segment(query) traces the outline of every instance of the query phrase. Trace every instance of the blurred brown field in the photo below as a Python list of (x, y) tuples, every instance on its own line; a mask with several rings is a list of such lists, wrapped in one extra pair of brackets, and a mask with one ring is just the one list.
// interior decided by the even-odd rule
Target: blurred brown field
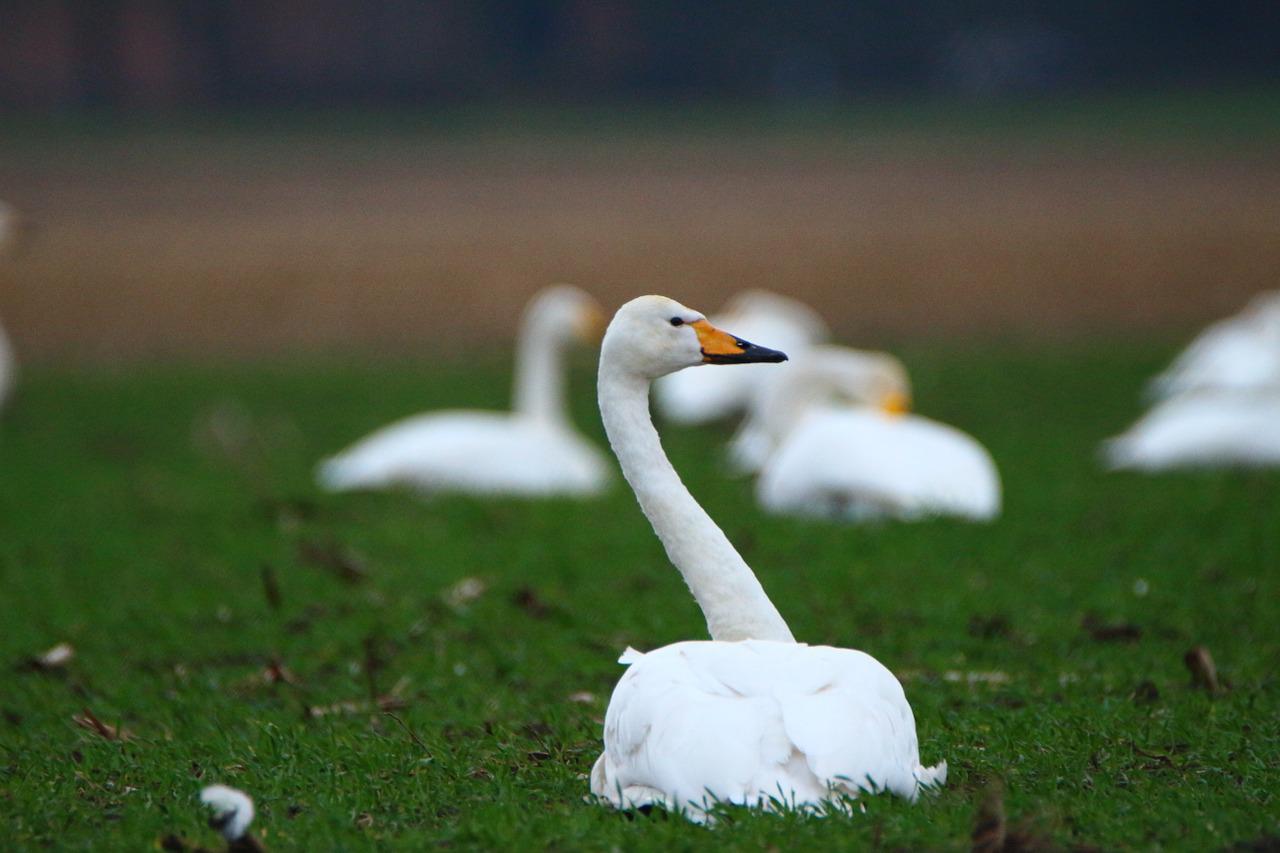
[(422, 134), (278, 136), (157, 131), (102, 141), (89, 136), (0, 145), (0, 196), (26, 211), (35, 228), (17, 256), (0, 264), (0, 315), (26, 359), (68, 361), (195, 357), (255, 357), (314, 351), (404, 355), (510, 339), (522, 302), (539, 287), (559, 280), (581, 284), (611, 307), (640, 292), (664, 292), (708, 311), (742, 288), (770, 288), (810, 301), (847, 340), (881, 343), (920, 338), (1066, 338), (1177, 333), (1238, 308), (1254, 291), (1280, 286), (1280, 160), (1255, 148), (1059, 146), (1045, 142), (998, 146), (884, 138), (856, 143), (835, 136), (708, 134), (582, 137), (547, 135), (451, 138)]

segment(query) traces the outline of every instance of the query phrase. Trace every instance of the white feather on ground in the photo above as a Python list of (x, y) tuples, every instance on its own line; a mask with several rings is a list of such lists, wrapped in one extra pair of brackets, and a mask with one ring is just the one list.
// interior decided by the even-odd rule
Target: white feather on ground
[(227, 841), (234, 842), (242, 838), (246, 833), (255, 815), (252, 799), (242, 791), (228, 786), (218, 784), (205, 787), (200, 794), (200, 800), (214, 811), (210, 824), (219, 831)]

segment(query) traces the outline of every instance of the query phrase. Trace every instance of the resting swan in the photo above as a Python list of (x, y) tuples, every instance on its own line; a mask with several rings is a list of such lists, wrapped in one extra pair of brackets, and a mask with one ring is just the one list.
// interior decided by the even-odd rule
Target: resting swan
[(518, 345), (513, 412), (447, 411), (418, 415), (383, 428), (321, 464), (317, 476), (322, 486), (332, 491), (407, 486), (426, 492), (444, 491), (523, 496), (592, 496), (606, 489), (610, 478), (604, 454), (574, 431), (565, 407), (563, 351), (574, 337), (585, 341), (597, 333), (603, 317), (597, 303), (586, 293), (570, 286), (556, 286), (539, 293), (526, 308)]
[[(747, 408), (759, 383), (777, 369), (744, 367), (734, 371), (685, 371), (663, 377), (655, 383), (654, 397), (660, 414), (667, 420), (686, 425), (705, 423), (740, 413)], [(768, 340), (794, 355), (828, 338), (828, 328), (813, 309), (797, 300), (762, 290), (749, 290), (736, 295), (709, 322), (734, 330), (750, 339)]]
[(600, 410), (609, 441), (645, 515), (703, 611), (712, 641), (679, 642), (644, 654), (628, 649), (620, 661), (630, 667), (615, 688), (606, 713), (603, 750), (590, 775), (591, 793), (619, 809), (661, 804), (699, 822), (709, 819), (707, 810), (715, 801), (767, 808), (783, 805), (815, 811), (843, 796), (884, 789), (913, 800), (924, 786), (944, 783), (947, 765), (921, 766), (913, 714), (897, 678), (874, 658), (855, 650), (799, 644), (751, 571), (730, 542), (689, 493), (665, 455), (648, 411), (648, 390), (654, 379), (694, 365), (783, 361), (787, 356), (749, 343), (716, 329), (699, 313), (664, 297), (645, 295), (622, 306), (610, 324), (602, 346), (598, 382)]
[(1251, 391), (1280, 388), (1280, 290), (1257, 294), (1245, 309), (1236, 315), (1213, 324), (1198, 335), (1167, 369), (1152, 380), (1148, 388), (1149, 397), (1163, 399), (1188, 392), (1211, 389)]
[(798, 358), (784, 381), (767, 382), (731, 448), (731, 459), (740, 470), (759, 470), (755, 495), (763, 508), (772, 513), (860, 519), (889, 517), (905, 520), (948, 514), (977, 521), (998, 517), (1001, 505), (1001, 480), (990, 454), (970, 436), (950, 426), (905, 412), (911, 395), (905, 369), (893, 356), (829, 346), (815, 348)]
[(1185, 468), (1232, 467), (1280, 467), (1280, 385), (1267, 391), (1247, 392), (1219, 389), (1185, 393), (1159, 402), (1123, 434), (1104, 443), (1103, 459), (1110, 468), (1156, 471)]

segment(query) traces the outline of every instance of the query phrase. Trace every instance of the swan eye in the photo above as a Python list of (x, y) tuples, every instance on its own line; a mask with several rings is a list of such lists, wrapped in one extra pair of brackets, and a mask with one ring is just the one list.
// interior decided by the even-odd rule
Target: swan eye
[(669, 322), (674, 327), (680, 326), (684, 324), (684, 320), (677, 316), (671, 318)]

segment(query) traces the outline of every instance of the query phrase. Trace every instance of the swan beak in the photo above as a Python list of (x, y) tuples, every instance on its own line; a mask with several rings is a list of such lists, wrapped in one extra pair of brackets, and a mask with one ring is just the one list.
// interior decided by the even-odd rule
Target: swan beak
[(602, 339), (609, 319), (598, 306), (588, 305), (581, 310), (577, 319), (575, 331), (580, 341), (584, 344), (598, 344)]
[(786, 361), (787, 357), (785, 353), (753, 344), (718, 329), (705, 320), (700, 320), (691, 324), (697, 335), (700, 345), (704, 364), (735, 364), (764, 362), (775, 363)]
[(910, 399), (905, 393), (898, 391), (894, 391), (888, 393), (881, 402), (881, 410), (887, 414), (897, 416), (906, 415), (910, 410)]

